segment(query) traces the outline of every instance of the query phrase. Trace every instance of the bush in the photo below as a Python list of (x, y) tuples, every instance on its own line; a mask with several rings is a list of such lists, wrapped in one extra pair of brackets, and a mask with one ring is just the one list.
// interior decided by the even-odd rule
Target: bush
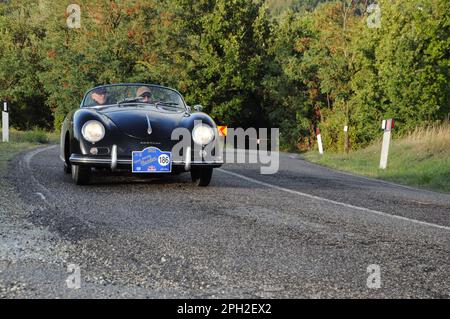
[(48, 144), (50, 141), (49, 133), (46, 132), (42, 130), (36, 128), (30, 131), (23, 131), (11, 130), (10, 134), (10, 138), (11, 142), (21, 143), (44, 144)]

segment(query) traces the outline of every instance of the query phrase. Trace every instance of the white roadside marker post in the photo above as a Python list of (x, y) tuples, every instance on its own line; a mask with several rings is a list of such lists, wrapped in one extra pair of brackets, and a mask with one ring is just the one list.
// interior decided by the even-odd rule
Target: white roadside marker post
[(7, 102), (4, 102), (2, 113), (2, 141), (5, 142), (9, 142), (9, 116)]
[(380, 165), (380, 169), (386, 169), (387, 167), (389, 150), (391, 137), (391, 132), (395, 125), (395, 123), (394, 119), (389, 119), (387, 120), (383, 120), (382, 124), (382, 128), (384, 131), (383, 141), (381, 154)]
[(316, 131), (316, 132), (318, 144), (319, 153), (322, 155), (324, 154), (322, 141), (320, 129), (318, 127)]

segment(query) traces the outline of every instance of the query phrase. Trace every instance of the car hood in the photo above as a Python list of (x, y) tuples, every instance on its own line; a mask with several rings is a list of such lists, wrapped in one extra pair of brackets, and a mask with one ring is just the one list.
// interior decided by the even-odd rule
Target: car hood
[(185, 112), (181, 111), (168, 111), (151, 108), (135, 107), (110, 107), (99, 112), (108, 117), (122, 132), (131, 137), (146, 140), (159, 141), (170, 140), (172, 132), (175, 128), (179, 127), (181, 120), (185, 117)]

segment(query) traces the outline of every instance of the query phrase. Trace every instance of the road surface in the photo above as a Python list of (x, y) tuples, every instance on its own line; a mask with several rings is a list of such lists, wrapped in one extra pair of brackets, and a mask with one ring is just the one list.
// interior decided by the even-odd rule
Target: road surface
[[(261, 175), (259, 165), (229, 164), (215, 171), (210, 188), (198, 188), (191, 185), (188, 174), (162, 179), (135, 177), (121, 174), (95, 175), (93, 184), (85, 187), (75, 186), (70, 176), (64, 174), (57, 146), (39, 149), (20, 155), (10, 163), (8, 181), (17, 197), (13, 202), (21, 201), (26, 210), (24, 230), (5, 240), (0, 251), (0, 296), (7, 297), (51, 297), (74, 298), (96, 297), (179, 298), (450, 298), (450, 196), (401, 186), (342, 173), (309, 163), (292, 154), (281, 154), (279, 172), (274, 175)], [(69, 289), (67, 267), (72, 264), (80, 270), (81, 289)]]

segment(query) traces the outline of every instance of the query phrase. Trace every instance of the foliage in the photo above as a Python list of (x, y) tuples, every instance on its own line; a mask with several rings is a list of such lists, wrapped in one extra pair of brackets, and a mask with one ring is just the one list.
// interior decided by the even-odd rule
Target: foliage
[(32, 15), (38, 6), (32, 1), (23, 1), (20, 5), (15, 2), (0, 4), (0, 100), (7, 101), (11, 104), (11, 117), (14, 121), (15, 126), (24, 129), (28, 129), (36, 125), (47, 128), (51, 126), (51, 112), (44, 104), (46, 97), (42, 84), (38, 78), (38, 74), (42, 70), (40, 44), (45, 35), (45, 31), (37, 18)]
[(342, 0), (329, 1), (307, 0), (120, 0), (81, 0), (77, 2), (81, 8), (81, 29), (69, 29), (66, 22), (70, 14), (66, 10), (71, 1), (24, 0), (0, 2), (0, 98), (9, 102), (13, 127), (22, 129), (59, 127), (68, 112), (78, 107), (85, 91), (95, 85), (122, 82), (144, 82), (173, 86), (182, 92), (190, 105), (202, 104), (218, 123), (236, 127), (281, 127), (281, 143), (287, 148), (306, 150), (314, 145), (316, 127), (321, 129), (326, 150), (342, 150), (344, 141), (343, 126), (350, 126), (350, 146), (355, 149), (368, 145), (379, 136), (379, 128), (382, 118), (396, 117), (399, 131), (407, 131), (419, 124), (435, 123), (446, 118), (450, 112), (449, 67), (449, 13), (447, 0), (378, 0), (382, 15), (380, 28), (368, 28), (366, 7), (374, 1)]

